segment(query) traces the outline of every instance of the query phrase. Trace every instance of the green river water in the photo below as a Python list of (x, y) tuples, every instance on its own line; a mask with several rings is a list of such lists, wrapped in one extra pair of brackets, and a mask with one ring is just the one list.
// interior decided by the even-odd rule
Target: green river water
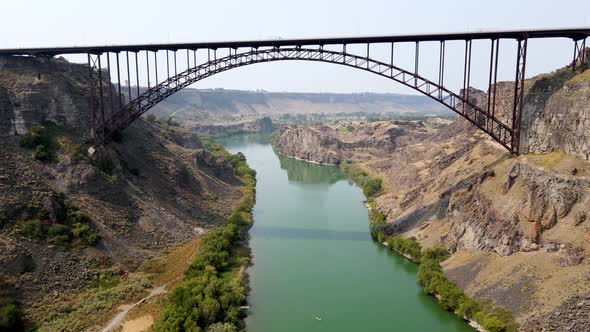
[(278, 156), (265, 138), (257, 135), (228, 137), (220, 141), (231, 153), (241, 152), (246, 155), (249, 165), (257, 171), (257, 192), (253, 226), (250, 231), (253, 265), (249, 270), (251, 290), (249, 315), (246, 321), (248, 331), (256, 332), (321, 331), (474, 331), (467, 324), (440, 307), (434, 298), (425, 295), (416, 282), (417, 266), (374, 242), (369, 233), (367, 210), (363, 204), (364, 197), (361, 190), (342, 175), (338, 167), (318, 165)]

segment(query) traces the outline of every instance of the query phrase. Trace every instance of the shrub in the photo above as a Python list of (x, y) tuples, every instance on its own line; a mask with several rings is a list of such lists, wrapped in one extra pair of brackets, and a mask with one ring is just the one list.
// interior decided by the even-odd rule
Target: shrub
[(491, 332), (502, 332), (507, 331), (507, 327), (505, 323), (504, 323), (498, 318), (494, 316), (490, 316), (492, 317), (487, 317), (483, 319), (482, 323), (482, 327), (488, 331)]
[(382, 179), (377, 178), (373, 178), (364, 171), (346, 162), (339, 164), (343, 173), (347, 175), (358, 185), (362, 188), (364, 194), (367, 198), (371, 198), (377, 195), (381, 191), (382, 187)]
[(181, 285), (175, 289), (170, 298), (164, 312), (154, 324), (153, 331), (204, 331), (227, 332), (237, 331), (243, 315), (240, 307), (246, 299), (246, 289), (240, 284), (239, 279), (234, 277), (242, 263), (243, 259), (235, 259), (239, 254), (236, 249), (239, 244), (245, 237), (246, 233), (243, 229), (248, 226), (251, 220), (251, 214), (255, 199), (255, 172), (247, 166), (245, 158), (242, 154), (231, 155), (224, 150), (217, 147), (214, 143), (208, 142), (207, 146), (218, 154), (225, 156), (234, 169), (235, 173), (240, 176), (245, 185), (242, 198), (225, 224), (208, 233), (202, 237), (196, 257), (185, 273), (184, 279)]
[(52, 154), (50, 153), (45, 145), (38, 145), (32, 155), (32, 157), (36, 160), (38, 160), (44, 162), (48, 162), (52, 160)]
[(68, 223), (73, 225), (79, 223), (83, 224), (87, 224), (91, 222), (91, 218), (86, 214), (76, 209), (70, 209), (72, 210), (68, 211), (67, 217), (67, 221)]
[(148, 121), (152, 123), (155, 123), (157, 120), (156, 116), (152, 114), (148, 114), (146, 118), (147, 120)]
[(36, 126), (29, 129), (26, 135), (22, 137), (19, 143), (21, 147), (29, 149), (33, 149), (40, 145), (49, 146), (51, 143), (51, 138), (47, 130), (43, 127), (40, 126)]
[(463, 317), (473, 317), (479, 310), (479, 306), (477, 302), (470, 298), (466, 296), (464, 296), (459, 299), (458, 306), (456, 312), (458, 316)]
[(363, 186), (363, 192), (366, 197), (372, 197), (381, 191), (382, 181), (382, 179), (374, 178), (367, 177)]
[(53, 160), (53, 155), (50, 150), (53, 141), (51, 136), (47, 130), (43, 127), (38, 126), (29, 129), (28, 133), (22, 137), (19, 143), (21, 147), (29, 149), (34, 149), (32, 156), (35, 159), (44, 162), (49, 162)]
[(68, 227), (66, 225), (58, 224), (54, 224), (49, 227), (48, 234), (51, 237), (62, 235), (69, 235), (70, 232)]
[(38, 220), (23, 220), (17, 222), (17, 227), (20, 233), (27, 237), (39, 240), (44, 240), (46, 237), (46, 226)]
[(387, 237), (387, 241), (390, 249), (394, 250), (402, 254), (411, 256), (414, 261), (419, 262), (421, 257), (421, 247), (419, 243), (415, 237), (411, 237), (406, 239), (402, 238), (399, 236), (393, 236), (388, 238)]
[(450, 254), (445, 247), (438, 245), (439, 246), (435, 246), (428, 248), (426, 248), (422, 253), (422, 257), (425, 259), (431, 259), (436, 261), (441, 262), (447, 259), (450, 255)]
[(48, 212), (39, 206), (41, 205), (36, 202), (30, 202), (25, 206), (26, 217), (32, 219), (27, 219), (21, 220), (16, 223), (18, 231), (25, 236), (36, 240), (43, 241), (48, 240), (50, 243), (64, 247), (68, 247), (74, 240), (76, 244), (80, 244), (92, 246), (96, 245), (100, 237), (98, 230), (92, 230), (90, 226), (92, 221), (88, 215), (80, 211), (74, 206), (70, 202), (66, 201), (63, 194), (55, 194), (57, 203), (60, 204), (65, 212), (57, 215), (53, 224), (48, 219)]
[(86, 146), (85, 146), (81, 144), (73, 144), (70, 148), (69, 152), (70, 158), (73, 161), (79, 161), (86, 160)]
[(0, 332), (17, 331), (22, 330), (22, 317), (21, 319), (22, 314), (19, 308), (14, 304), (8, 304), (0, 307)]

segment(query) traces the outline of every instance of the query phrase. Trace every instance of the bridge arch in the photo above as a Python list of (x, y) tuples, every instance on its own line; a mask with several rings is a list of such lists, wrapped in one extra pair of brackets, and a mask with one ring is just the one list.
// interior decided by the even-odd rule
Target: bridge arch
[(100, 126), (96, 128), (95, 136), (99, 138), (98, 144), (102, 144), (108, 142), (114, 132), (124, 129), (143, 114), (160, 102), (175, 93), (201, 80), (219, 73), (248, 65), (268, 62), (283, 61), (309, 61), (329, 63), (347, 66), (365, 71), (387, 78), (411, 88), (449, 108), (479, 128), (511, 152), (518, 152), (518, 136), (514, 130), (463, 96), (456, 93), (447, 88), (418, 74), (372, 58), (349, 53), (326, 50), (321, 46), (311, 47), (289, 46), (291, 47), (276, 47), (260, 49), (254, 48), (242, 52), (230, 51), (229, 55), (200, 64), (168, 78), (155, 86), (146, 90), (117, 111)]

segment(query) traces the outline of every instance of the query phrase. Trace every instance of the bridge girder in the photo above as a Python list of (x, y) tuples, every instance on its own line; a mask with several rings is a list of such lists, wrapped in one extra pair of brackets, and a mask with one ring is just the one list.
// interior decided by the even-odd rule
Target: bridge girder
[[(155, 105), (181, 89), (210, 76), (235, 68), (258, 63), (293, 60), (332, 63), (360, 69), (390, 79), (420, 92), (454, 111), (482, 130), (512, 153), (519, 154), (528, 40), (532, 39), (549, 38), (566, 38), (574, 41), (574, 58), (571, 64), (572, 70), (585, 69), (586, 62), (586, 40), (590, 35), (590, 28), (575, 29), (506, 31), (400, 36), (389, 36), (241, 41), (171, 44), (160, 44), (76, 47), (20, 49), (0, 50), (0, 55), (50, 57), (62, 54), (86, 54), (88, 59), (90, 107), (93, 113), (93, 134), (96, 145), (107, 144), (116, 131), (123, 130), (136, 119)], [(516, 40), (517, 45), (514, 91), (511, 118), (507, 123), (502, 122), (496, 111), (496, 99), (500, 42), (505, 39)], [(472, 45), (473, 40), (488, 40), (491, 44), (490, 49), (487, 104), (483, 107), (470, 100)], [(458, 94), (445, 87), (446, 59), (446, 46), (448, 41), (465, 41), (463, 65), (463, 90)], [(421, 42), (439, 42), (438, 81), (430, 80), (419, 74), (420, 46)], [(415, 43), (414, 67), (412, 71), (401, 68), (394, 63), (394, 50), (396, 43)], [(377, 44), (390, 44), (391, 54), (388, 62), (371, 57), (371, 46)], [(139, 53), (145, 53), (145, 65), (147, 69), (147, 89), (141, 93), (139, 74)], [(160, 82), (158, 75), (158, 52), (166, 52), (166, 78)], [(131, 87), (130, 53), (135, 56), (135, 65), (136, 90), (134, 99)], [(113, 91), (111, 68), (112, 54), (116, 57), (118, 91)], [(129, 100), (125, 101), (121, 81), (121, 62), (126, 63), (127, 95)], [(348, 45), (366, 44), (366, 53), (362, 55), (347, 52)], [(177, 65), (179, 51), (186, 51), (186, 70), (178, 72)], [(199, 64), (197, 60), (197, 50), (207, 50), (207, 60)], [(150, 76), (150, 51), (153, 56), (155, 78)], [(217, 49), (228, 49), (228, 55), (217, 59)], [(342, 50), (338, 51), (323, 49), (328, 45)], [(151, 78), (156, 80), (153, 87)], [(125, 60), (119, 59), (123, 53)], [(192, 51), (193, 65), (190, 57)]]
[(253, 49), (249, 51), (231, 54), (222, 58), (216, 58), (172, 76), (157, 85), (146, 90), (128, 103), (104, 123), (102, 132), (104, 136), (98, 139), (98, 143), (107, 142), (114, 131), (123, 129), (155, 105), (178, 91), (210, 76), (236, 68), (254, 64), (279, 61), (307, 61), (333, 63), (363, 70), (395, 81), (416, 90), (446, 106), (460, 115), (485, 132), (509, 151), (513, 151), (514, 143), (514, 133), (512, 129), (466, 98), (455, 93), (444, 87), (421, 76), (414, 72), (410, 72), (394, 65), (350, 53), (326, 50), (320, 47), (314, 48), (290, 47), (284, 48)]

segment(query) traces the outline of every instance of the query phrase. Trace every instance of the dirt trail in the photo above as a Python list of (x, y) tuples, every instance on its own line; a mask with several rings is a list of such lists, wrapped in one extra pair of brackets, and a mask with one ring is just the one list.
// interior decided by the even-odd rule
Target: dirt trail
[(121, 311), (109, 321), (108, 325), (101, 332), (111, 332), (122, 326), (122, 332), (135, 332), (146, 331), (152, 326), (154, 319), (153, 315), (148, 314), (126, 321), (127, 316), (130, 310), (145, 302), (152, 297), (168, 292), (167, 288), (174, 289), (181, 281), (187, 267), (191, 264), (198, 249), (200, 240), (196, 238), (178, 247), (168, 254), (167, 264), (164, 272), (160, 273), (159, 276), (154, 279), (154, 283), (160, 285), (153, 288), (149, 295), (143, 298), (139, 301), (133, 304), (120, 306)]
[(166, 292), (165, 286), (159, 286), (154, 288), (153, 288), (149, 295), (143, 298), (139, 301), (134, 304), (122, 306), (122, 311), (118, 313), (115, 317), (113, 317), (109, 323), (101, 332), (109, 332), (113, 331), (120, 326), (123, 321), (125, 320), (126, 316), (131, 309), (147, 300), (152, 297)]

